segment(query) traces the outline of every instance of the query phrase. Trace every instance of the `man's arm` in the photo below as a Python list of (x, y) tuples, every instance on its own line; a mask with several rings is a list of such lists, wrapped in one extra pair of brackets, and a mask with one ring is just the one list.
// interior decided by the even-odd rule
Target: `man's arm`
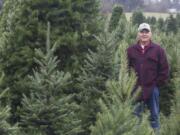
[(159, 65), (158, 69), (157, 84), (157, 86), (161, 86), (167, 83), (169, 76), (169, 67), (166, 54), (165, 53), (164, 49), (160, 48), (159, 61), (158, 67)]
[(130, 50), (129, 47), (126, 51), (127, 57), (127, 62), (129, 71), (130, 69), (132, 66), (132, 64), (130, 58)]

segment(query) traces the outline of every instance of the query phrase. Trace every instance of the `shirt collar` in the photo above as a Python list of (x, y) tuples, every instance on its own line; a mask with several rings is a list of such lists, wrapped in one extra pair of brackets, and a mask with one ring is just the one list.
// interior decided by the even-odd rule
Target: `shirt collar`
[[(153, 42), (150, 40), (149, 44), (145, 46), (144, 50), (145, 48), (146, 50), (152, 47), (153, 47)], [(141, 51), (142, 49), (141, 45), (140, 45), (139, 41), (138, 41), (135, 46), (137, 49)]]

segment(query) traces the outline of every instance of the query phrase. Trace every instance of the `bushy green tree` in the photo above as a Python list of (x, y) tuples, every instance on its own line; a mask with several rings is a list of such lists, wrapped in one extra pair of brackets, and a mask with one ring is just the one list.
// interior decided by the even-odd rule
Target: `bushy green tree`
[(157, 21), (156, 17), (152, 16), (151, 19), (151, 24), (155, 25)]
[[(45, 51), (46, 31), (46, 22), (49, 21), (52, 25), (51, 40), (53, 44), (56, 43), (57, 45), (56, 53), (58, 57), (61, 61), (59, 62), (58, 67), (61, 70), (70, 72), (74, 78), (78, 76), (79, 72), (79, 68), (83, 65), (83, 59), (88, 49), (88, 48), (95, 49), (97, 44), (93, 35), (99, 31), (98, 21), (99, 2), (96, 0), (83, 0), (78, 1), (70, 0), (28, 0), (6, 0), (4, 2), (0, 17), (0, 45), (1, 49), (0, 58), (1, 63), (0, 68), (5, 74), (5, 79), (3, 87), (9, 86), (11, 95), (11, 110), (12, 114), (11, 121), (14, 123), (20, 119), (17, 112), (17, 107), (21, 106), (22, 93), (26, 94), (28, 92), (26, 88), (27, 82), (27, 75), (32, 73), (32, 69), (36, 67), (37, 65), (32, 57), (36, 57), (35, 48), (40, 48)], [(75, 92), (74, 88), (72, 88), (72, 92)]]
[(121, 19), (121, 15), (123, 14), (123, 9), (121, 5), (115, 5), (113, 8), (112, 14), (110, 19), (109, 26), (109, 32), (111, 32), (116, 28), (118, 24), (120, 19)]
[(152, 16), (153, 17), (149, 17), (145, 18), (145, 21), (150, 24), (152, 29), (154, 29), (155, 26), (157, 21), (156, 17)]
[(125, 28), (125, 32), (123, 36), (123, 41), (124, 39), (126, 43), (127, 42), (129, 45), (134, 44), (135, 41), (136, 43), (137, 35), (137, 29), (136, 25), (134, 25), (130, 22), (131, 23), (126, 23)]
[[(177, 28), (179, 28), (180, 28), (180, 13), (177, 13), (176, 17), (177, 23)], [(178, 29), (178, 30), (179, 30), (180, 29)]]
[(135, 10), (137, 11), (134, 11), (131, 18), (132, 24), (137, 25), (138, 25), (144, 22), (145, 20), (145, 18), (143, 14), (140, 10)]
[(175, 17), (171, 14), (170, 14), (168, 18), (166, 20), (166, 27), (165, 25), (166, 29), (167, 30), (165, 30), (167, 34), (170, 33), (177, 33), (177, 29), (178, 31), (177, 26), (177, 22)]
[(81, 130), (80, 121), (78, 117), (79, 107), (73, 100), (73, 95), (68, 95), (66, 94), (68, 90), (67, 87), (71, 82), (71, 78), (70, 73), (66, 73), (57, 70), (57, 66), (58, 62), (57, 57), (54, 56), (54, 52), (57, 44), (51, 47), (49, 37), (49, 31), (48, 33), (46, 46), (46, 50), (45, 52), (41, 50), (36, 50), (39, 57), (36, 61), (40, 66), (39, 68), (35, 69), (32, 76), (29, 76), (29, 86), (30, 92), (29, 96), (24, 95), (22, 102), (22, 107), (20, 111), (21, 117), (20, 123), (22, 131), (27, 135), (32, 135), (33, 132), (38, 134), (47, 135), (75, 135), (82, 131)]
[(165, 22), (163, 18), (158, 18), (157, 23), (157, 28), (161, 31), (165, 31)]
[[(3, 99), (8, 92), (8, 88), (4, 90), (0, 89), (1, 92), (0, 97), (0, 134), (3, 135), (20, 135), (19, 129), (17, 125), (11, 125), (8, 121), (8, 120), (10, 116), (10, 106), (8, 105), (4, 105), (3, 103)], [(4, 76), (4, 74), (2, 74), (0, 78), (0, 85), (2, 84)]]
[(175, 80), (174, 78), (174, 80), (176, 84), (176, 88), (175, 99), (173, 103), (173, 105), (171, 109), (171, 115), (168, 117), (167, 118), (163, 118), (161, 124), (162, 122), (161, 135), (176, 135), (180, 134), (180, 128), (179, 130), (180, 122), (180, 90), (179, 92), (180, 86), (180, 78), (178, 75)]
[(174, 80), (179, 73), (179, 64), (180, 62), (178, 56), (179, 58), (180, 52), (180, 45), (178, 41), (179, 39), (179, 34), (175, 34), (171, 33), (172, 34), (166, 35), (167, 34), (160, 32), (156, 32), (158, 33), (154, 33), (154, 40), (160, 44), (166, 51), (170, 68), (169, 81), (166, 86), (161, 87), (160, 94), (160, 98), (161, 110), (165, 115), (169, 115), (171, 111), (171, 109), (172, 103), (174, 99), (174, 95), (176, 92), (176, 85)]
[(90, 131), (89, 130), (90, 125), (95, 122), (96, 118), (96, 113), (99, 112), (99, 104), (98, 106), (97, 101), (102, 95), (102, 93), (106, 91), (105, 86), (106, 80), (110, 78), (113, 78), (117, 76), (115, 72), (111, 69), (116, 68), (118, 71), (118, 67), (115, 64), (113, 60), (114, 54), (115, 56), (115, 51), (117, 47), (117, 43), (118, 43), (120, 39), (119, 32), (122, 29), (119, 27), (114, 31), (112, 33), (108, 32), (108, 25), (109, 27), (108, 21), (103, 28), (104, 28), (104, 33), (103, 31), (100, 35), (96, 36), (96, 38), (98, 42), (98, 46), (96, 51), (89, 50), (89, 52), (86, 57), (84, 66), (82, 67), (82, 71), (81, 75), (77, 78), (78, 83), (77, 87), (81, 90), (81, 92), (79, 96), (80, 104), (82, 108), (81, 115), (83, 126), (85, 130), (82, 134), (83, 135), (89, 135)]

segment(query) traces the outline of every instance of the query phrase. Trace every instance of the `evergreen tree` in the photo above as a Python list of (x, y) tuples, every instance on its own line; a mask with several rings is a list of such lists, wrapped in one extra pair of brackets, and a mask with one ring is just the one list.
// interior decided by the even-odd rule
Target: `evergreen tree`
[(177, 22), (175, 16), (174, 18), (172, 14), (170, 14), (168, 18), (166, 20), (166, 30), (165, 30), (167, 34), (170, 33), (177, 33)]
[(152, 16), (153, 17), (148, 17), (146, 18), (146, 22), (147, 22), (152, 25), (155, 25), (156, 23), (156, 17)]
[(113, 8), (112, 14), (110, 19), (109, 28), (109, 32), (111, 32), (116, 28), (118, 24), (120, 19), (121, 19), (121, 15), (123, 14), (123, 9), (121, 5), (115, 5)]
[(46, 53), (40, 50), (36, 50), (37, 54), (39, 55), (39, 59), (36, 59), (36, 62), (41, 66), (37, 69), (35, 69), (32, 76), (29, 76), (29, 86), (30, 92), (29, 96), (24, 95), (22, 102), (21, 116), (21, 120), (20, 124), (24, 133), (28, 135), (32, 135), (33, 132), (38, 134), (47, 135), (75, 135), (81, 132), (80, 122), (78, 116), (79, 106), (75, 103), (73, 99), (73, 95), (67, 95), (67, 87), (71, 82), (71, 78), (70, 73), (59, 72), (57, 69), (58, 60), (53, 54), (56, 48), (56, 44), (51, 47), (50, 45), (49, 30), (47, 33)]
[(137, 27), (135, 26), (131, 23), (126, 23), (125, 32), (123, 37), (123, 41), (124, 39), (126, 43), (127, 42), (129, 45), (134, 44), (135, 41), (137, 37)]
[[(1, 49), (0, 58), (1, 63), (0, 68), (5, 74), (5, 79), (4, 83), (2, 87), (6, 87), (9, 86), (11, 95), (11, 110), (12, 114), (11, 119), (12, 123), (19, 121), (19, 117), (17, 112), (17, 108), (21, 106), (22, 93), (27, 94), (28, 92), (26, 88), (27, 82), (27, 75), (32, 73), (32, 69), (37, 66), (33, 58), (36, 55), (34, 49), (39, 48), (45, 51), (46, 27), (46, 22), (49, 21), (52, 25), (52, 33), (51, 40), (54, 45), (55, 41), (57, 45), (56, 53), (59, 59), (61, 60), (58, 65), (59, 70), (68, 71), (72, 74), (72, 77), (76, 78), (79, 73), (79, 68), (83, 65), (82, 60), (87, 52), (88, 48), (95, 49), (96, 47), (96, 43), (95, 38), (92, 36), (99, 31), (98, 20), (99, 1), (95, 0), (85, 0), (81, 1), (67, 0), (23, 0), (6, 0), (3, 5), (3, 7), (0, 18), (0, 38), (1, 40), (0, 45)], [(75, 91), (72, 87), (71, 93)]]
[(136, 78), (134, 73), (129, 74), (128, 68), (127, 67), (126, 50), (127, 44), (123, 42), (120, 46), (119, 50), (120, 62), (119, 76), (118, 80), (109, 80), (106, 85), (107, 86), (108, 94), (105, 94), (103, 98), (99, 101), (101, 107), (101, 111), (97, 116), (97, 120), (95, 125), (91, 127), (92, 132), (91, 135), (149, 135), (151, 131), (148, 127), (148, 126), (147, 122), (143, 121), (142, 125), (138, 125), (138, 121), (134, 115), (132, 114), (133, 110), (133, 106), (132, 105), (133, 99), (131, 95), (131, 92), (136, 82)]
[(165, 23), (163, 18), (159, 18), (157, 21), (157, 27), (160, 31), (164, 31)]
[(117, 42), (119, 42), (120, 38), (119, 34), (121, 30), (122, 29), (118, 26), (116, 30), (112, 32), (113, 33), (108, 32), (108, 28), (109, 24), (107, 23), (106, 23), (104, 28), (104, 32), (102, 32), (99, 36), (95, 36), (98, 42), (98, 46), (96, 51), (89, 50), (89, 52), (87, 55), (85, 60), (85, 64), (82, 68), (82, 72), (80, 76), (79, 76), (77, 80), (80, 83), (76, 86), (81, 90), (81, 93), (78, 98), (79, 98), (81, 107), (81, 116), (83, 125), (83, 129), (86, 130), (81, 134), (84, 135), (89, 135), (90, 133), (89, 128), (91, 124), (95, 122), (96, 118), (96, 113), (99, 112), (99, 104), (98, 106), (97, 101), (102, 95), (102, 93), (106, 91), (105, 86), (106, 80), (110, 78), (113, 78), (117, 76), (115, 72), (112, 71), (113, 67), (117, 69), (118, 71), (118, 68), (113, 61), (114, 54), (115, 50), (117, 47)]
[(172, 103), (175, 99), (174, 100), (174, 95), (176, 91), (176, 85), (174, 80), (179, 73), (179, 59), (180, 51), (179, 53), (180, 48), (179, 41), (179, 34), (175, 34), (171, 33), (172, 34), (166, 35), (167, 34), (160, 32), (156, 32), (158, 33), (154, 33), (154, 40), (160, 43), (161, 46), (166, 50), (168, 58), (168, 60), (170, 67), (169, 82), (164, 86), (160, 88), (160, 106), (161, 110), (165, 115), (169, 115), (171, 113), (171, 109)]
[(174, 80), (176, 84), (175, 87), (176, 85), (175, 101), (174, 100), (173, 105), (171, 110), (171, 114), (168, 118), (164, 118), (162, 121), (161, 135), (179, 135), (180, 133), (180, 128), (179, 130), (180, 122), (179, 116), (180, 112), (180, 93), (179, 88), (180, 90), (180, 78), (178, 75)]
[[(18, 129), (17, 125), (15, 125), (13, 126), (8, 123), (8, 120), (10, 116), (10, 107), (8, 105), (4, 106), (3, 103), (3, 99), (6, 94), (7, 94), (8, 90), (9, 89), (2, 90), (1, 88), (0, 92), (1, 90), (0, 99), (0, 135), (20, 135), (19, 131), (19, 127)], [(4, 74), (2, 74), (0, 80), (0, 86), (3, 81)]]
[(155, 25), (157, 21), (156, 18), (157, 17), (152, 16), (151, 19), (151, 24)]
[(117, 26), (116, 27), (116, 31), (115, 29), (116, 33), (115, 31), (116, 34), (114, 35), (115, 37), (116, 38), (120, 41), (125, 38), (125, 34), (127, 30), (127, 25), (128, 27), (127, 22), (127, 20), (124, 14), (122, 14), (119, 21)]
[(145, 20), (145, 18), (142, 12), (138, 10), (133, 12), (131, 20), (134, 25), (138, 25), (144, 22)]
[[(176, 17), (177, 23), (177, 28), (179, 28), (180, 28), (180, 13), (177, 13)], [(179, 30), (180, 29), (178, 29), (178, 30)]]

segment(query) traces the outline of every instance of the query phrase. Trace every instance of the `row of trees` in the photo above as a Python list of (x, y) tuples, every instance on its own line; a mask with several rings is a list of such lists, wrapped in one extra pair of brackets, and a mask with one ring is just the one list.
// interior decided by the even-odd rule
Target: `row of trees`
[(132, 0), (134, 1), (128, 0), (101, 0), (102, 8), (101, 7), (102, 12), (107, 12), (105, 13), (110, 12), (112, 11), (112, 7), (116, 4), (120, 4), (123, 5), (124, 9), (123, 7), (124, 10), (129, 12), (139, 8), (142, 8), (144, 4), (144, 0)]
[(169, 16), (165, 19), (161, 18), (161, 17), (157, 19), (155, 18), (157, 17), (145, 17), (141, 11), (140, 10), (136, 10), (138, 11), (133, 12), (131, 20), (134, 25), (137, 25), (143, 22), (147, 22), (151, 24), (154, 29), (158, 28), (160, 30), (163, 32), (167, 33), (165, 34), (172, 33), (176, 34), (179, 30), (178, 30), (180, 27), (180, 13), (176, 13), (178, 14), (175, 16), (171, 14), (169, 14)]
[(110, 12), (112, 10), (112, 6), (115, 4), (119, 4), (123, 5), (123, 9), (127, 12), (132, 12), (138, 9), (142, 9), (143, 11), (150, 12), (168, 12), (168, 9), (174, 8), (178, 10), (176, 11), (180, 10), (180, 1), (178, 0), (160, 0), (162, 1), (156, 0), (132, 0), (134, 1), (130, 0), (101, 0), (102, 2), (102, 11), (105, 12)]
[[(117, 5), (114, 9), (109, 21), (106, 17), (99, 15), (99, 2), (95, 0), (87, 0), (81, 1), (65, 0), (32, 0), (28, 1), (22, 0), (5, 0), (0, 18), (0, 56), (0, 70), (2, 74), (0, 85), (1, 94), (0, 99), (1, 103), (0, 114), (0, 134), (3, 135), (88, 135), (106, 135), (133, 134), (138, 135), (151, 134), (151, 128), (148, 128), (147, 114), (145, 114), (145, 119), (138, 129), (137, 124), (138, 120), (132, 115), (133, 108), (132, 104), (133, 100), (130, 95), (131, 91), (137, 77), (132, 73), (130, 76), (127, 71), (126, 48), (136, 40), (137, 26), (127, 21), (121, 7)], [(159, 30), (158, 25), (153, 25), (153, 29), (155, 29), (154, 40), (160, 43), (167, 50), (169, 62), (171, 66), (171, 73), (169, 85), (162, 88), (161, 89), (164, 98), (161, 99), (162, 107), (162, 134), (178, 135), (180, 133), (178, 128), (180, 121), (178, 118), (179, 106), (179, 83), (180, 79), (179, 75), (179, 64), (180, 46), (178, 41), (180, 35), (178, 30), (176, 34)]]

